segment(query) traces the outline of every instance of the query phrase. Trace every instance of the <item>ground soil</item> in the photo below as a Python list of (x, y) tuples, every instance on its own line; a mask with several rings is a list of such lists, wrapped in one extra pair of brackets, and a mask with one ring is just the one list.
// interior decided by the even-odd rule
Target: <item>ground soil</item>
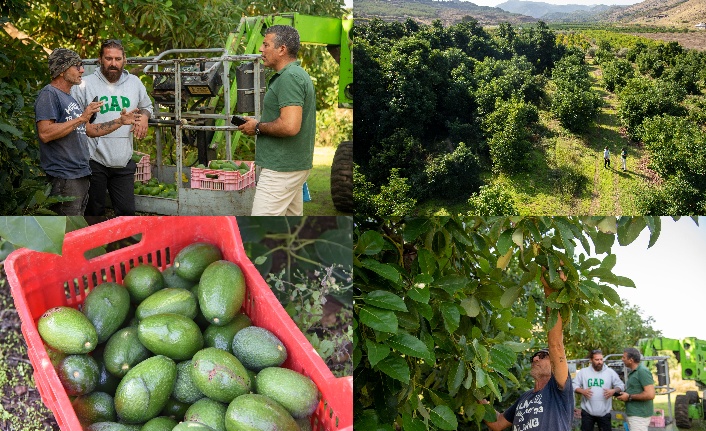
[(701, 51), (706, 51), (706, 31), (698, 31), (700, 32), (678, 33), (637, 33), (633, 35), (666, 42), (676, 41), (683, 47), (687, 49), (693, 49)]

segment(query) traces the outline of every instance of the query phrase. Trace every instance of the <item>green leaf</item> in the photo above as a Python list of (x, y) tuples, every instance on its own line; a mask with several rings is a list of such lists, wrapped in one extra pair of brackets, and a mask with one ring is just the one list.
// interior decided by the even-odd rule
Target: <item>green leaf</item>
[(368, 269), (374, 272), (384, 278), (396, 283), (400, 283), (400, 275), (397, 269), (391, 265), (381, 263), (373, 259), (366, 259), (361, 262), (363, 267)]
[(23, 134), (20, 130), (13, 126), (9, 124), (2, 122), (0, 122), (0, 131), (6, 132), (11, 134), (15, 136), (16, 137), (21, 137)]
[(648, 225), (643, 217), (634, 217), (629, 219), (629, 221), (623, 225), (619, 225), (618, 230), (618, 240), (620, 245), (624, 246), (628, 245), (638, 238), (642, 230)]
[(61, 255), (62, 251), (66, 227), (66, 217), (39, 217), (5, 216), (0, 218), (0, 236), (18, 247), (25, 247), (32, 250), (43, 252), (47, 252)]
[(377, 369), (386, 374), (394, 379), (398, 380), (405, 384), (409, 384), (410, 376), (410, 370), (406, 361), (401, 356), (390, 356), (380, 361), (377, 365)]
[(524, 318), (520, 317), (514, 317), (510, 319), (510, 324), (512, 327), (510, 331), (513, 335), (519, 336), (523, 338), (532, 338), (532, 325), (529, 321)]
[(480, 303), (474, 296), (470, 296), (463, 299), (460, 303), (460, 305), (465, 311), (467, 316), (472, 317), (476, 317), (480, 312)]
[(402, 423), (404, 431), (426, 431), (427, 428), (424, 422), (416, 418), (414, 418), (409, 414), (403, 411), (402, 416)]
[(363, 296), (363, 300), (368, 304), (384, 309), (399, 311), (408, 311), (403, 299), (391, 292), (380, 290), (375, 290)]
[(455, 396), (456, 392), (458, 391), (466, 376), (466, 369), (465, 364), (461, 359), (458, 363), (455, 373), (454, 373), (448, 377), (454, 377), (449, 380), (449, 391), (451, 396)]
[(424, 249), (420, 249), (417, 253), (417, 260), (420, 273), (426, 274), (433, 275), (436, 270), (437, 263), (435, 258), (433, 254), (428, 250)]
[(466, 232), (457, 224), (455, 220), (451, 220), (446, 226), (448, 230), (454, 238), (460, 243), (467, 246), (472, 246), (473, 242)]
[(476, 367), (476, 387), (478, 388), (482, 388), (486, 386), (487, 384), (487, 375), (484, 370), (479, 367)]
[(503, 308), (510, 308), (515, 302), (519, 296), (520, 291), (523, 286), (515, 286), (506, 290), (503, 294), (500, 300), (500, 303)]
[(359, 255), (362, 254), (369, 255), (373, 255), (378, 253), (383, 250), (384, 244), (384, 238), (380, 233), (370, 230), (361, 234), (355, 247), (354, 253)]
[(513, 244), (512, 237), (513, 233), (513, 229), (507, 229), (501, 233), (498, 239), (497, 244), (497, 248), (498, 252), (502, 255), (506, 254), (509, 251)]
[(387, 357), (390, 353), (390, 348), (386, 345), (376, 343), (369, 339), (366, 339), (366, 347), (367, 351), (368, 359), (370, 363), (371, 367), (375, 367), (377, 363)]
[(517, 358), (515, 352), (509, 347), (505, 345), (500, 344), (496, 344), (491, 348), (490, 352), (490, 356), (491, 366), (497, 367), (501, 367), (505, 369), (509, 368), (513, 365)]
[(613, 234), (617, 233), (617, 217), (613, 216), (607, 216), (600, 220), (596, 226), (599, 231), (608, 234)]
[(434, 283), (435, 287), (441, 288), (447, 292), (451, 295), (464, 288), (469, 282), (468, 278), (464, 276), (456, 274), (452, 274), (440, 278)]
[(524, 239), (524, 235), (523, 230), (520, 226), (513, 232), (512, 237), (512, 241), (518, 246), (522, 246)]
[(380, 309), (380, 308), (367, 305), (361, 307), (358, 314), (359, 320), (360, 322), (373, 329), (384, 332), (396, 333), (398, 329), (398, 321), (397, 317), (393, 311)]
[(645, 216), (646, 223), (650, 231), (650, 237), (649, 241), (648, 248), (651, 248), (656, 242), (660, 234), (661, 230), (661, 220), (659, 216), (651, 217), (653, 216)]
[(527, 310), (527, 320), (532, 321), (536, 318), (536, 304), (534, 298), (535, 297), (530, 296), (528, 301)]
[(460, 313), (456, 304), (452, 303), (445, 302), (441, 303), (439, 307), (441, 312), (445, 327), (449, 333), (453, 333), (459, 327), (460, 321)]
[(407, 221), (405, 224), (403, 235), (404, 242), (412, 242), (417, 239), (420, 235), (426, 231), (432, 226), (432, 222), (430, 218), (415, 218)]
[(602, 290), (605, 297), (611, 304), (620, 304), (621, 302), (620, 297), (617, 293), (613, 288), (609, 286), (604, 284), (599, 285)]
[(596, 254), (610, 253), (610, 251), (615, 239), (615, 235), (611, 234), (608, 234), (598, 231), (597, 230), (596, 235), (594, 242), (595, 250)]
[(612, 270), (615, 265), (617, 261), (617, 256), (613, 254), (608, 254), (603, 260), (600, 265), (601, 268), (606, 268), (604, 269)]
[(386, 341), (389, 346), (406, 355), (423, 359), (429, 359), (429, 352), (425, 344), (420, 340), (409, 333), (400, 331), (399, 333)]
[(430, 418), (432, 423), (440, 429), (445, 430), (456, 430), (458, 427), (458, 422), (455, 414), (448, 406), (444, 405), (437, 405), (434, 409), (430, 411)]
[(406, 292), (409, 298), (417, 302), (423, 303), (425, 304), (429, 302), (430, 298), (430, 284), (434, 281), (432, 277), (425, 275), (419, 275), (415, 278), (413, 286)]
[(330, 266), (334, 264), (339, 264), (346, 268), (352, 266), (352, 230), (334, 229), (324, 232), (315, 242), (314, 247), (319, 258), (319, 262), (326, 266)]

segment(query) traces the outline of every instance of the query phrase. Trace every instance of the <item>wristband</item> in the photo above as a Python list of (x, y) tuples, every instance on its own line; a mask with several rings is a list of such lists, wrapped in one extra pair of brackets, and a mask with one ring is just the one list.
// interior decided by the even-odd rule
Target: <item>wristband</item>
[(632, 396), (630, 393), (628, 397), (628, 402), (632, 400)]

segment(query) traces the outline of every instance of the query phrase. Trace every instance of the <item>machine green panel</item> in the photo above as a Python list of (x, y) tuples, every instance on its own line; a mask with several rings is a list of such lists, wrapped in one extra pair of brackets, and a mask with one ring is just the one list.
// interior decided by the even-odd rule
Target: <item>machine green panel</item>
[(337, 45), (341, 44), (341, 18), (333, 18), (295, 14), (294, 19), (294, 26), (299, 33), (301, 43), (306, 44)]

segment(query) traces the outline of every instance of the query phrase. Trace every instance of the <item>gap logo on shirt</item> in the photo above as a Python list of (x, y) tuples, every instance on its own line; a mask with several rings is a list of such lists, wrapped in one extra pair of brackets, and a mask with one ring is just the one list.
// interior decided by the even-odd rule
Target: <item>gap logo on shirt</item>
[(100, 113), (104, 114), (110, 111), (115, 111), (120, 112), (124, 108), (126, 109), (130, 107), (130, 102), (129, 98), (122, 96), (116, 96), (114, 95), (109, 97), (107, 96), (102, 96), (98, 99), (104, 103), (101, 107)]
[(603, 387), (604, 383), (604, 380), (599, 378), (590, 378), (588, 379), (587, 380), (587, 384), (588, 388), (593, 387)]

